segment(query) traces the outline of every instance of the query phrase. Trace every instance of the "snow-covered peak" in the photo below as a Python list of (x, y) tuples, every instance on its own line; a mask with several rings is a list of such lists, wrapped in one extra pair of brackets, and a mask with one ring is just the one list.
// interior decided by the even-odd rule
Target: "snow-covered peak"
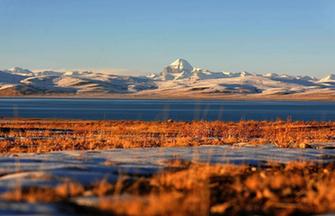
[(276, 78), (280, 76), (276, 73), (266, 73), (268, 74), (264, 74), (264, 77), (272, 78)]
[(251, 73), (244, 71), (236, 73), (232, 73), (221, 71), (223, 72), (214, 72), (207, 69), (197, 68), (199, 67), (193, 67), (187, 60), (179, 58), (171, 64), (169, 66), (165, 67), (161, 73), (148, 76), (150, 78), (156, 80), (164, 81), (173, 80), (191, 80), (195, 81), (213, 79), (240, 77), (255, 76), (256, 74)]
[(320, 78), (320, 82), (335, 82), (335, 74), (331, 74), (321, 79)]
[(47, 71), (42, 71), (34, 72), (34, 75), (37, 76), (60, 76), (64, 73), (50, 70), (45, 70)]
[(99, 73), (95, 73), (90, 71), (80, 71), (74, 70), (76, 71), (67, 71), (63, 74), (66, 76), (70, 76), (77, 77), (88, 75), (99, 75)]
[(172, 67), (174, 69), (181, 71), (193, 71), (194, 68), (193, 67), (189, 62), (184, 59), (178, 58), (180, 59), (178, 59), (172, 63), (171, 62), (170, 67)]
[(296, 79), (308, 81), (317, 81), (317, 79), (313, 76), (302, 76), (298, 75), (296, 78)]
[(241, 73), (240, 71), (240, 77), (243, 77), (255, 75), (251, 73), (246, 71), (242, 71)]
[(8, 70), (8, 71), (15, 74), (24, 74), (22, 75), (26, 74), (30, 74), (33, 72), (27, 69), (24, 69), (20, 67), (14, 67)]
[(177, 80), (186, 79), (190, 78), (195, 71), (200, 69), (195, 69), (189, 62), (184, 59), (178, 58), (180, 59), (178, 59), (166, 67), (164, 68), (162, 72), (156, 75), (152, 75), (148, 78), (151, 78), (155, 80), (160, 80), (164, 81), (169, 80)]

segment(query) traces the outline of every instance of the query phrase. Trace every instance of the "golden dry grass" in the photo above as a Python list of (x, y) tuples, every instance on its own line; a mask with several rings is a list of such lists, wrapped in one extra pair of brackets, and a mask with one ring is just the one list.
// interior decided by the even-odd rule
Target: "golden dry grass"
[[(93, 196), (98, 197), (98, 201), (92, 206), (94, 212), (115, 215), (260, 215), (278, 215), (319, 214), (335, 212), (335, 189), (330, 186), (335, 184), (335, 164), (324, 165), (296, 162), (285, 165), (275, 164), (264, 167), (255, 167), (244, 165), (211, 165), (174, 161), (169, 163), (168, 169), (164, 170), (153, 177), (129, 176), (121, 176), (117, 182), (109, 182), (104, 178), (92, 185), (83, 185), (69, 180), (54, 187), (18, 187), (11, 191), (0, 194), (0, 200), (34, 203), (38, 202), (57, 203), (64, 205), (73, 205), (86, 211), (84, 207), (74, 203), (74, 199)], [(1, 119), (0, 124), (0, 153), (43, 152), (69, 150), (102, 150), (114, 148), (158, 147), (216, 145), (242, 143), (249, 143), (257, 145), (271, 143), (281, 147), (308, 147), (311, 143), (335, 142), (335, 122), (296, 122), (279, 120), (274, 122), (260, 121), (220, 122), (153, 122), (131, 121), (84, 121), (25, 119)]]
[(335, 122), (295, 122), (278, 120), (273, 122), (262, 121), (216, 122), (154, 122), (132, 121), (83, 121), (27, 119), (16, 120), (10, 119), (2, 119), (0, 122), (0, 153), (43, 152), (69, 150), (104, 150), (114, 148), (157, 147), (192, 146), (207, 145), (217, 145), (243, 143), (258, 144), (274, 144), (280, 147), (299, 147), (303, 148), (308, 147), (310, 143), (331, 142), (335, 142)]
[(93, 206), (96, 212), (101, 212), (119, 215), (252, 215), (274, 215), (319, 214), (335, 212), (335, 190), (333, 186), (335, 182), (335, 168), (332, 164), (326, 166), (297, 162), (284, 165), (273, 164), (267, 167), (259, 167), (232, 165), (214, 165), (187, 163), (189, 164), (178, 163), (173, 165), (176, 170), (164, 171), (152, 177), (146, 177), (134, 179), (123, 177), (116, 182), (112, 183), (102, 180), (93, 185), (85, 186), (71, 182), (65, 182), (54, 188), (20, 188), (0, 195), (1, 200), (22, 201), (34, 203), (39, 202), (61, 202), (71, 205), (75, 197), (97, 196), (98, 200)]

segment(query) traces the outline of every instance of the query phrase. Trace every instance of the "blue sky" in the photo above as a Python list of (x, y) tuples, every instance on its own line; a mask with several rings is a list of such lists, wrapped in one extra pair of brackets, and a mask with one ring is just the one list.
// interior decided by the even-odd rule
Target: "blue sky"
[(83, 69), (110, 70), (119, 73), (138, 73), (157, 72), (176, 58), (181, 57), (190, 61), (193, 65), (214, 70), (238, 71), (243, 70), (261, 73), (271, 72), (320, 76), (330, 73), (335, 73), (335, 0), (194, 0), (190, 1), (170, 0), (23, 0), (0, 0), (0, 69), (18, 66), (34, 69), (54, 68), (59, 69)]

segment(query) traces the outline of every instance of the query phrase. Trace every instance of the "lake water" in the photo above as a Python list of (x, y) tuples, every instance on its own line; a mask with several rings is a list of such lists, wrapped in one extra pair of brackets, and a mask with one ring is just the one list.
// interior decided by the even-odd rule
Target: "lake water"
[(143, 100), (139, 99), (133, 100), (109, 99), (31, 99), (22, 98), (18, 99), (0, 99), (0, 117), (18, 117), (41, 118), (83, 119), (92, 120), (163, 120), (170, 119), (182, 121), (201, 120), (207, 120), (211, 121), (216, 120), (234, 121), (245, 120), (275, 120), (278, 118), (285, 119), (290, 118), (293, 120), (311, 120), (324, 121), (335, 120), (335, 102), (299, 102), (265, 101), (235, 101), (213, 100)]

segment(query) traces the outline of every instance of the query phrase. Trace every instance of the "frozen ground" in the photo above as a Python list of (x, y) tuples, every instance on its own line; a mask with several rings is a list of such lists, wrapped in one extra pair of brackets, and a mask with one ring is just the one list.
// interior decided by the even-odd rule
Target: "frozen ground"
[[(70, 179), (87, 186), (91, 185), (104, 178), (111, 182), (116, 181), (119, 176), (127, 176), (135, 178), (141, 176), (150, 176), (167, 167), (168, 161), (177, 160), (190, 161), (208, 163), (223, 163), (246, 164), (257, 166), (262, 166), (272, 161), (282, 163), (286, 163), (292, 161), (311, 161), (317, 163), (327, 163), (335, 161), (335, 145), (317, 145), (319, 148), (301, 149), (283, 149), (277, 148), (271, 145), (263, 145), (255, 147), (242, 144), (233, 146), (210, 146), (175, 148), (122, 149), (103, 151), (77, 151), (57, 152), (42, 154), (29, 154), (3, 155), (0, 159), (0, 193), (20, 187), (22, 188), (34, 186), (53, 186)], [(93, 197), (82, 197), (72, 201), (76, 205), (49, 204), (35, 204), (6, 202), (0, 201), (0, 215), (71, 215), (77, 212), (76, 206), (85, 205), (89, 205), (97, 198)]]

